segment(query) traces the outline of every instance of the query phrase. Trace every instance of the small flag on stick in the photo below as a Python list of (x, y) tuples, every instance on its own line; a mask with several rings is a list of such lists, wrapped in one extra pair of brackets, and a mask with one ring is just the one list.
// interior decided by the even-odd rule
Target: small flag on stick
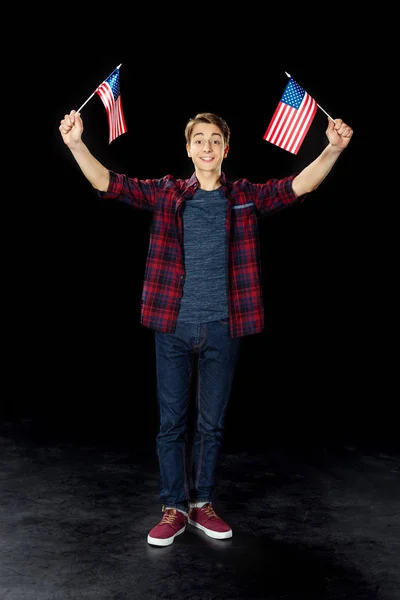
[(310, 127), (316, 113), (318, 106), (316, 102), (290, 75), (286, 73), (290, 79), (286, 87), (269, 125), (264, 135), (264, 139), (296, 155)]
[(123, 111), (120, 88), (120, 84), (119, 69), (122, 63), (98, 86), (98, 87), (93, 93), (78, 110), (77, 112), (80, 112), (87, 102), (96, 94), (98, 95), (104, 104), (107, 115), (109, 128), (109, 144), (119, 136), (127, 132), (127, 128)]

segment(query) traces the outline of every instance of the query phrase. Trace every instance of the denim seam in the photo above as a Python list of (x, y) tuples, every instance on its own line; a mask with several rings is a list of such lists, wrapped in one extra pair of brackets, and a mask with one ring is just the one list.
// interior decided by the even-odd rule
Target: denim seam
[(185, 438), (183, 446), (183, 453), (184, 481), (184, 487), (186, 499), (188, 500), (190, 495), (189, 493), (189, 489), (187, 475), (187, 464), (186, 460), (187, 446), (187, 439)]
[(198, 374), (197, 372), (198, 382), (197, 388), (198, 410), (197, 427), (200, 438), (200, 448), (198, 460), (198, 470), (196, 474), (196, 482), (195, 487), (198, 488), (201, 470), (203, 453), (204, 447), (204, 435), (200, 431), (201, 402), (201, 389), (200, 366), (199, 362), (197, 366)]

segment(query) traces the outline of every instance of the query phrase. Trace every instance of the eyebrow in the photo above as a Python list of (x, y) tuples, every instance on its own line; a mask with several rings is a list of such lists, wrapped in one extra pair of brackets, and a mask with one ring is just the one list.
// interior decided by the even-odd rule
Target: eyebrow
[[(213, 136), (215, 135), (221, 137), (222, 139), (222, 134), (215, 132), (214, 132), (210, 135)], [(195, 137), (199, 135), (206, 135), (202, 132), (198, 132), (194, 134), (193, 137)]]

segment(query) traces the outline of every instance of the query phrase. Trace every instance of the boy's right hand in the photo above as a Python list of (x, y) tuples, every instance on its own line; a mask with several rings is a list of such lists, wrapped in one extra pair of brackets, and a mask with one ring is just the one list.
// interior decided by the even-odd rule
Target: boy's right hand
[(66, 114), (60, 123), (59, 129), (64, 142), (67, 146), (71, 147), (80, 142), (83, 131), (83, 122), (79, 113), (73, 110), (68, 114)]

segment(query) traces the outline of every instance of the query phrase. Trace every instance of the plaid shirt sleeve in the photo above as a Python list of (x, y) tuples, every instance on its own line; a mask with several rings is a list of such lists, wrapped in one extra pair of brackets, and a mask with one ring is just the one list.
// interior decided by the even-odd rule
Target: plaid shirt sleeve
[(135, 208), (153, 211), (156, 203), (157, 192), (163, 180), (141, 180), (134, 178), (127, 177), (126, 175), (116, 173), (110, 170), (110, 180), (107, 192), (98, 192), (101, 197), (105, 199), (116, 199)]
[(293, 191), (292, 184), (296, 174), (280, 179), (271, 179), (265, 183), (259, 184), (254, 184), (243, 180), (242, 194), (243, 192), (247, 198), (252, 197), (258, 212), (258, 216), (262, 217), (268, 214), (274, 213), (304, 200), (307, 194), (297, 197)]
[(170, 175), (160, 179), (152, 179), (140, 180), (110, 171), (110, 181), (108, 191), (101, 196), (106, 199), (115, 199), (129, 205), (134, 208), (147, 210), (153, 213), (141, 301), (141, 323), (145, 326), (159, 331), (172, 333), (175, 329), (183, 291), (184, 273), (184, 264), (182, 244), (183, 234), (177, 222), (176, 215), (186, 181), (177, 179)]

